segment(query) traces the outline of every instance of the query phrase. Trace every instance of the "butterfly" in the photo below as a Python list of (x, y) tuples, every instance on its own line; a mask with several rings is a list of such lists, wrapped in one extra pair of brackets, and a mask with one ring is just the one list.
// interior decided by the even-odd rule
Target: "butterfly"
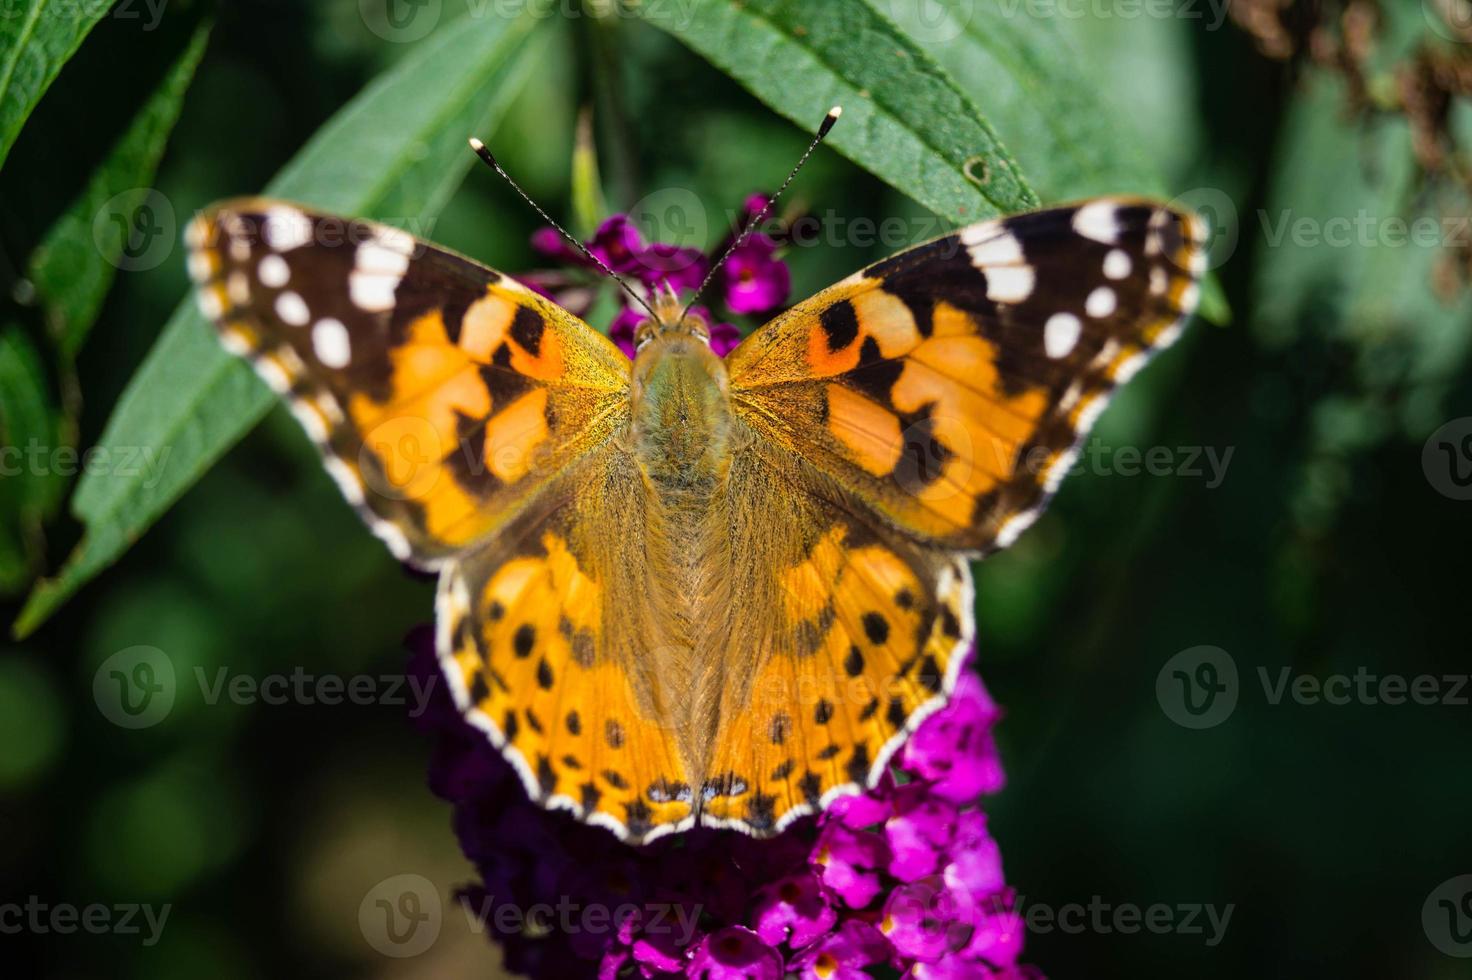
[(632, 361), (599, 331), (515, 279), (390, 227), (260, 198), (223, 202), (197, 215), (185, 235), (199, 300), (227, 349), (245, 358), (292, 407), (348, 501), (398, 558), (437, 572), (437, 657), (460, 712), (506, 755), (532, 798), (637, 844), (702, 824), (766, 836), (876, 783), (910, 732), (945, 703), (975, 638), (970, 561), (1010, 545), (1036, 519), (1075, 459), (1076, 447), (1115, 389), (1178, 335), (1197, 302), (1206, 228), (1197, 217), (1145, 199), (1105, 198), (977, 223), (882, 260), (783, 312), (721, 359), (708, 347), (709, 324), (660, 295)]

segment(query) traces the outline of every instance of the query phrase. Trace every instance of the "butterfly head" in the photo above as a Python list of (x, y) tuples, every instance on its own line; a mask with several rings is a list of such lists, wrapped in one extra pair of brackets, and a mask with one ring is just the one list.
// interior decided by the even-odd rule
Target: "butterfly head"
[(636, 332), (637, 354), (633, 365), (631, 393), (633, 431), (639, 456), (650, 476), (658, 481), (695, 485), (714, 475), (722, 459), (730, 429), (728, 378), (724, 362), (709, 347), (709, 327), (702, 316), (682, 312), (672, 292), (667, 298), (657, 294), (654, 303), (655, 316), (641, 324)]
[(687, 310), (673, 290), (666, 283), (654, 292), (652, 307), (653, 316), (641, 322), (635, 330), (635, 346), (641, 351), (652, 341), (662, 336), (691, 338), (708, 346), (710, 334), (709, 324), (703, 316)]

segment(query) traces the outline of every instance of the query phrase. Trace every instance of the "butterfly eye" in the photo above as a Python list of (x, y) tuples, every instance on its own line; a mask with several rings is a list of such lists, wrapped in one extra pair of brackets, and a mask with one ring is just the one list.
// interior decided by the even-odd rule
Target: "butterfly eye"
[(658, 324), (653, 319), (647, 319), (640, 322), (635, 331), (635, 344), (636, 350), (642, 350), (659, 332)]
[(698, 314), (687, 313), (682, 322), (682, 328), (691, 335), (699, 339), (708, 345), (710, 337), (709, 327), (705, 319)]

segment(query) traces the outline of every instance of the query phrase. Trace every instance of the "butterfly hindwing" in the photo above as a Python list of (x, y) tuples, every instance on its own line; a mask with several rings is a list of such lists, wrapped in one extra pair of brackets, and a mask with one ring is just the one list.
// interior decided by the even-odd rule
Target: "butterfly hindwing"
[(626, 402), (628, 361), (604, 336), (515, 280), (388, 226), (316, 213), (286, 202), (250, 199), (221, 203), (194, 219), (187, 236), (200, 303), (227, 348), (249, 359), (266, 382), (283, 395), (324, 456), (329, 471), (373, 530), (402, 558), (431, 568), (490, 532), (542, 488), (550, 476), (609, 437)]
[(561, 808), (632, 841), (647, 840), (692, 825), (692, 796), (680, 742), (679, 707), (671, 702), (667, 656), (649, 620), (648, 583), (643, 555), (649, 498), (626, 456), (611, 446), (572, 469), (540, 502), (485, 544), (454, 561), (442, 575), (437, 610), (439, 657), (458, 705), (470, 723), (486, 732), (517, 770), (531, 798), (551, 808)]
[(730, 474), (731, 576), (740, 601), (718, 628), (729, 640), (721, 658), (728, 666), (719, 681), (722, 704), (704, 779), (703, 822), (765, 836), (779, 831), (799, 817), (825, 808), (836, 796), (860, 792), (876, 782), (907, 735), (947, 700), (974, 635), (971, 575), (965, 559), (918, 543), (876, 519), (800, 458), (760, 439), (733, 461)]
[(747, 339), (728, 359), (735, 410), (756, 432), (802, 456), (875, 508), (883, 519), (945, 547), (983, 553), (1008, 545), (1036, 516), (1074, 460), (1075, 448), (1115, 389), (1155, 351), (1171, 343), (1195, 305), (1205, 261), (1201, 220), (1155, 203), (1130, 199), (1101, 199), (977, 224), (883, 260), (788, 311)]

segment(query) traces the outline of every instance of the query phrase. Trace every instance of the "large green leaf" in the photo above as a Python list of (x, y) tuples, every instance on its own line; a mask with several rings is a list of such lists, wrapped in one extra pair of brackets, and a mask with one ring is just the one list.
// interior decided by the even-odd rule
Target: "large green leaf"
[(22, 11), (9, 4), (0, 19), (0, 166), (4, 163), (11, 147), (29, 115), (60, 71), (95, 25), (108, 13), (112, 4), (104, 2), (79, 3), (74, 0), (27, 0)]
[(975, 98), (1044, 200), (1067, 200), (1108, 193), (1160, 194), (1165, 187), (1160, 172), (1146, 157), (1115, 108), (1102, 99), (1081, 68), (1079, 54), (1053, 18), (1029, 16), (1014, 0), (898, 0), (883, 6), (951, 74), (963, 91)]
[(738, 81), (771, 108), (804, 127), (814, 127), (832, 105), (842, 105), (845, 115), (828, 140), (836, 149), (943, 218), (960, 223), (1038, 206), (1038, 199), (987, 120), (930, 55), (863, 0), (824, 0), (820, 3), (791, 0), (693, 0), (680, 4), (645, 4), (636, 8), (647, 21), (665, 30)]
[[(538, 19), (529, 13), (507, 20), (487, 19), (440, 32), (368, 87), (329, 121), (267, 187), (265, 193), (348, 214), (424, 223), (440, 212), (474, 160), (464, 146), (467, 133), (489, 131), (510, 103), (526, 70), (534, 64), (546, 32), (531, 36)], [(14, 627), (17, 636), (29, 634), (78, 588), (110, 564), (269, 409), (275, 399), (242, 362), (224, 353), (190, 299), (180, 306), (121, 397), (98, 445), (120, 452), (151, 452), (154, 463), (131, 475), (84, 476), (73, 502), (73, 512), (86, 526), (84, 537), (59, 574), (37, 586)]]
[(114, 224), (97, 222), (107, 217), (106, 206), (128, 190), (150, 185), (208, 40), (209, 24), (200, 26), (158, 89), (153, 93), (89, 181), (82, 194), (50, 230), (30, 261), (30, 278), (45, 309), (52, 333), (64, 355), (75, 355), (96, 317), (125, 254), (125, 234)]
[(58, 458), (58, 413), (54, 399), (44, 383), (45, 365), (34, 344), (16, 323), (0, 323), (0, 596), (18, 593), (32, 577), (39, 553), (41, 519), (58, 498), (59, 466), (67, 465), (69, 457)]

